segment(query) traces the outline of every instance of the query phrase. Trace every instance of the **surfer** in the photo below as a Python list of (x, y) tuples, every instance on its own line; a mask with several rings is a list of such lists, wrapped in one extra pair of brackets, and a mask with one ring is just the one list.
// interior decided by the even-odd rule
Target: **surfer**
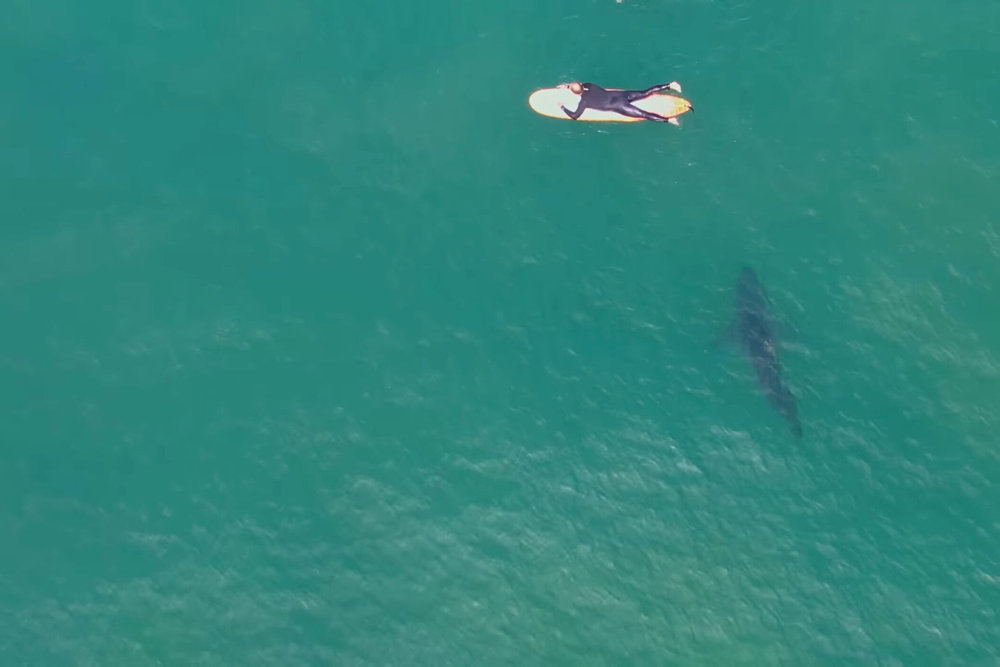
[(580, 95), (576, 111), (571, 111), (563, 105), (559, 106), (571, 119), (577, 120), (587, 108), (615, 112), (629, 117), (640, 118), (657, 122), (672, 122), (671, 119), (636, 107), (632, 103), (664, 90), (670, 90), (678, 93), (682, 93), (680, 83), (673, 81), (669, 83), (653, 86), (644, 90), (608, 90), (594, 84), (574, 82), (569, 84), (562, 84), (575, 94)]

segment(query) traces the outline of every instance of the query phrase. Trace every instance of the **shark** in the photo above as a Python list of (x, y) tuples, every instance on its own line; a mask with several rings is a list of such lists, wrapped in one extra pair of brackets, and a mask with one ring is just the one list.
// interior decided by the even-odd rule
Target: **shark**
[(725, 333), (725, 338), (738, 343), (755, 372), (757, 383), (773, 409), (784, 417), (793, 435), (797, 438), (802, 437), (802, 429), (798, 414), (796, 399), (783, 380), (777, 342), (772, 321), (770, 302), (764, 289), (753, 269), (745, 265), (740, 272), (735, 291), (735, 316)]

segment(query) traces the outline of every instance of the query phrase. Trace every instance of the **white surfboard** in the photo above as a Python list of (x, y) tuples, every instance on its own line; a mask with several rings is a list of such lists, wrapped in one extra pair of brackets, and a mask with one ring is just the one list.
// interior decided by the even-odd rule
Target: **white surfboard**
[[(551, 118), (571, 120), (560, 107), (560, 104), (571, 110), (575, 110), (581, 97), (573, 92), (563, 83), (559, 86), (539, 89), (532, 92), (528, 99), (529, 107), (538, 114)], [(684, 98), (658, 93), (632, 103), (639, 108), (672, 119), (685, 113), (691, 109), (691, 103)], [(612, 111), (596, 110), (587, 108), (577, 120), (592, 122), (638, 122), (646, 119), (627, 117)]]

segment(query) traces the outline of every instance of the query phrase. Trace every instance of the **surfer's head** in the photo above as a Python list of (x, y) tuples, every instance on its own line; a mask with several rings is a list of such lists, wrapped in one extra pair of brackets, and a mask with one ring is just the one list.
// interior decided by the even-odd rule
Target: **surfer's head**
[(573, 82), (568, 85), (568, 87), (573, 93), (578, 95), (581, 94), (583, 89), (581, 84), (578, 82)]

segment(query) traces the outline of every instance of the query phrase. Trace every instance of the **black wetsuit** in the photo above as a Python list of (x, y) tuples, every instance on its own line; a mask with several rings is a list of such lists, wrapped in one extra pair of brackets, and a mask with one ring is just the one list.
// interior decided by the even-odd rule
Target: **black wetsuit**
[(586, 108), (616, 112), (625, 116), (644, 119), (659, 122), (669, 122), (668, 118), (654, 113), (648, 112), (633, 105), (632, 102), (640, 100), (660, 91), (668, 89), (670, 84), (664, 84), (653, 86), (645, 90), (618, 90), (610, 91), (591, 83), (583, 83), (579, 102), (576, 111), (571, 111), (564, 106), (560, 107), (572, 120), (577, 120), (582, 114)]

